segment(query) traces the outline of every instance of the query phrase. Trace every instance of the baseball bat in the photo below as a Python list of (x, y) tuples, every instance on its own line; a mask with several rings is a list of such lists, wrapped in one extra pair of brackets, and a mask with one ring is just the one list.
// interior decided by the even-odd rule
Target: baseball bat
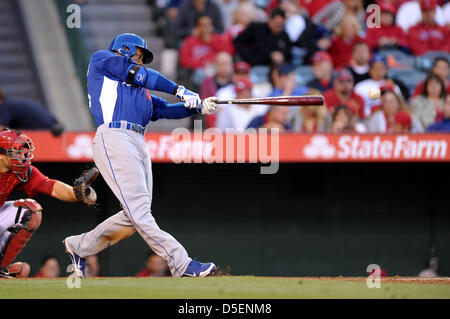
[(255, 98), (239, 99), (235, 99), (219, 100), (215, 102), (218, 104), (262, 104), (271, 105), (294, 106), (320, 106), (324, 104), (324, 99), (322, 95), (313, 95), (309, 96), (281, 96), (275, 97)]

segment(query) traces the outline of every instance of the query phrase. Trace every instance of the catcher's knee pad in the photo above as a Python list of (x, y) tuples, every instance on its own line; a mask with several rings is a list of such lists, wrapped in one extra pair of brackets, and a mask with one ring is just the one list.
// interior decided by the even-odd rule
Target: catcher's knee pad
[[(14, 206), (18, 207), (16, 222), (16, 224), (7, 230), (12, 234), (8, 237), (0, 255), (0, 266), (7, 267), (13, 262), (15, 258), (21, 251), (33, 234), (40, 226), (42, 218), (42, 208), (39, 203), (32, 199), (22, 199), (15, 202)], [(25, 210), (20, 218), (23, 209)]]

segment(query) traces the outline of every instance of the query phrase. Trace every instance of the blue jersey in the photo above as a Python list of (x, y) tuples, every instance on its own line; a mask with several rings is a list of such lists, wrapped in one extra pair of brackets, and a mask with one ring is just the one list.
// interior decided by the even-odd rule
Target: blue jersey
[[(181, 103), (170, 105), (175, 107), (169, 107), (168, 102), (161, 98), (156, 96), (150, 95), (149, 89), (155, 89), (155, 83), (159, 83), (160, 78), (165, 80), (165, 84), (170, 82), (154, 71), (144, 73), (154, 78), (152, 82), (153, 87), (147, 88), (143, 86), (144, 81), (140, 81), (141, 85), (127, 83), (128, 70), (134, 65), (137, 65), (130, 57), (118, 55), (108, 49), (95, 52), (90, 61), (87, 78), (88, 93), (90, 110), (94, 117), (95, 122), (98, 126), (113, 121), (125, 121), (138, 124), (144, 127), (151, 121), (154, 121), (160, 118), (179, 118), (188, 116), (195, 113), (191, 110), (185, 110)], [(171, 84), (163, 86), (168, 94), (177, 84)]]

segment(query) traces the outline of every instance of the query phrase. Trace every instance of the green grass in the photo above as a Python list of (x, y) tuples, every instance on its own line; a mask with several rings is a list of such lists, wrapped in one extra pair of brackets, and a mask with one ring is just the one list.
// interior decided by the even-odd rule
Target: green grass
[(198, 298), (217, 299), (223, 298), (238, 299), (252, 298), (256, 299), (263, 298), (277, 299), (320, 298), (450, 298), (450, 284), (412, 283), (383, 282), (380, 289), (368, 289), (364, 280), (358, 281), (345, 281), (337, 279), (324, 280), (305, 278), (279, 278), (244, 276), (225, 276), (221, 277), (193, 278), (91, 278), (81, 280), (81, 288), (69, 289), (66, 284), (66, 279), (6, 279), (0, 281), (0, 298), (99, 298), (103, 299), (116, 298), (123, 299), (127, 298), (192, 299)]

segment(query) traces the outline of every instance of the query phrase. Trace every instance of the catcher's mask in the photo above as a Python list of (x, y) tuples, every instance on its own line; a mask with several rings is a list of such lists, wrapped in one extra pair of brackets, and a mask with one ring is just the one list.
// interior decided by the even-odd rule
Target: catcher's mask
[(10, 160), (11, 166), (11, 171), (16, 174), (20, 181), (26, 182), (28, 178), (28, 171), (31, 164), (31, 161), (34, 157), (33, 153), (34, 147), (32, 140), (26, 135), (16, 130), (6, 128), (0, 132), (0, 153), (8, 156)]

